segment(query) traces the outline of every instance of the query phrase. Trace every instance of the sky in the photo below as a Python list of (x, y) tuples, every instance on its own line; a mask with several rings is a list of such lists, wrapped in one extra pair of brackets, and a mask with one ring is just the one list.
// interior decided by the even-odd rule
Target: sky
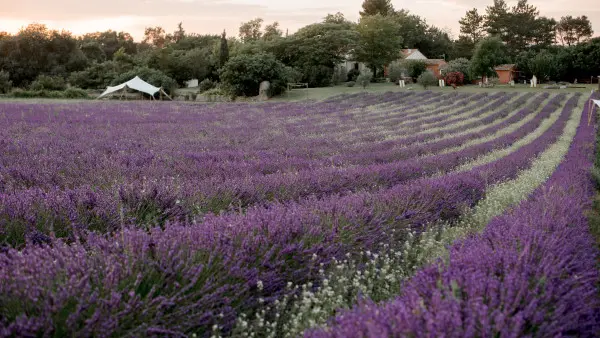
[[(42, 23), (53, 29), (66, 29), (78, 35), (88, 32), (111, 30), (130, 32), (136, 40), (141, 40), (145, 27), (161, 25), (167, 32), (174, 32), (178, 22), (183, 22), (183, 26), (187, 33), (210, 34), (219, 34), (225, 29), (228, 36), (237, 35), (240, 24), (257, 17), (263, 18), (267, 24), (278, 20), (282, 29), (291, 33), (308, 24), (318, 22), (329, 13), (342, 12), (349, 20), (357, 21), (363, 0), (124, 0), (15, 0), (2, 0), (0, 15), (0, 31), (16, 32), (22, 27), (32, 22)], [(426, 19), (428, 23), (450, 31), (455, 38), (459, 35), (458, 21), (470, 8), (478, 8), (481, 14), (494, 0), (391, 0), (396, 9), (403, 8)], [(569, 15), (577, 16), (587, 15), (591, 22), (596, 36), (600, 36), (600, 0), (530, 0), (529, 2), (537, 7), (541, 15), (558, 19), (562, 16)], [(509, 0), (507, 4), (512, 5), (517, 2)]]

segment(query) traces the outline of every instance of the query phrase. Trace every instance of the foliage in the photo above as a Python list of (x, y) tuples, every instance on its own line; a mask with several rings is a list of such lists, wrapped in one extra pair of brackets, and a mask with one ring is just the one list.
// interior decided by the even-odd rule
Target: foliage
[(419, 75), (417, 79), (417, 83), (422, 86), (423, 86), (424, 90), (431, 86), (434, 86), (438, 84), (438, 80), (436, 76), (430, 71), (428, 70)]
[(12, 82), (10, 79), (10, 75), (8, 72), (0, 70), (0, 93), (8, 93), (11, 91), (12, 87)]
[(407, 73), (406, 69), (405, 69), (399, 61), (393, 61), (388, 67), (388, 76), (391, 82), (398, 84), (398, 81), (402, 79), (402, 75)]
[(95, 63), (85, 70), (71, 73), (69, 80), (69, 84), (86, 89), (99, 89), (104, 88), (109, 85), (114, 78), (117, 77), (119, 67), (117, 63), (113, 61), (108, 61), (103, 63)]
[(88, 93), (84, 90), (80, 88), (74, 87), (70, 87), (63, 91), (63, 96), (64, 98), (75, 99), (82, 99), (89, 98), (89, 97)]
[(347, 76), (348, 72), (344, 66), (339, 66), (341, 67), (337, 67), (334, 69), (334, 73), (331, 81), (333, 85), (337, 85), (343, 82), (347, 82)]
[(407, 71), (408, 75), (414, 79), (418, 78), (419, 76), (427, 70), (427, 64), (422, 60), (405, 60), (404, 62), (403, 60), (403, 65)]
[(548, 46), (554, 43), (556, 20), (538, 16), (539, 12), (536, 7), (528, 4), (527, 0), (519, 0), (516, 5), (510, 9), (504, 0), (494, 0), (494, 5), (486, 7), (485, 26), (486, 30), (489, 35), (499, 37), (502, 41), (506, 43), (508, 50), (513, 57), (526, 50), (529, 46), (533, 45)]
[(157, 87), (162, 87), (167, 93), (171, 93), (173, 89), (177, 88), (177, 82), (164, 73), (158, 70), (145, 67), (136, 67), (130, 71), (120, 74), (111, 81), (111, 85), (117, 85), (130, 80), (138, 76), (143, 80)]
[(286, 83), (298, 83), (302, 81), (303, 75), (302, 73), (293, 67), (288, 66), (284, 66), (284, 76)]
[(495, 37), (490, 37), (480, 41), (477, 45), (473, 58), (471, 61), (471, 74), (474, 76), (494, 76), (495, 74), (494, 67), (501, 64), (506, 63), (507, 59), (506, 53), (507, 55), (506, 47), (500, 39)]
[(357, 76), (356, 83), (357, 83), (363, 87), (364, 90), (371, 82), (373, 78), (373, 73), (371, 73), (368, 69), (364, 69), (358, 77)]
[(357, 77), (360, 75), (360, 71), (357, 69), (353, 68), (349, 70), (347, 74), (347, 81), (356, 81)]
[(88, 99), (89, 97), (88, 93), (84, 90), (80, 88), (72, 87), (65, 90), (48, 90), (44, 89), (38, 90), (25, 90), (18, 88), (11, 92), (11, 96), (17, 98), (42, 98), (65, 99)]
[(227, 32), (223, 31), (220, 42), (219, 63), (219, 68), (223, 67), (225, 65), (229, 58), (229, 51), (228, 42), (226, 37), (226, 33)]
[(83, 43), (80, 49), (88, 60), (92, 62), (102, 63), (102, 62), (106, 61), (107, 57), (105, 52), (100, 44), (95, 41)]
[(201, 93), (212, 89), (216, 87), (216, 83), (215, 83), (211, 80), (207, 78), (207, 79), (202, 80), (199, 84), (199, 90)]
[(464, 17), (459, 20), (460, 28), (460, 34), (465, 37), (469, 39), (474, 44), (478, 43), (484, 36), (484, 23), (485, 17), (479, 14), (477, 8), (473, 8), (472, 10), (467, 11)]
[(239, 36), (243, 43), (247, 43), (259, 40), (262, 36), (261, 28), (264, 20), (261, 18), (257, 18), (244, 23), (243, 22), (239, 29)]
[(579, 17), (574, 17), (570, 15), (561, 18), (556, 27), (557, 34), (562, 44), (565, 45), (571, 46), (587, 40), (592, 37), (593, 33), (592, 26), (587, 16), (583, 15)]
[(356, 83), (355, 81), (348, 81), (346, 84), (347, 87), (354, 87)]
[(262, 39), (266, 41), (271, 41), (282, 37), (283, 33), (279, 27), (279, 22), (274, 22), (273, 24), (267, 25), (265, 26), (264, 30), (264, 34), (262, 35)]
[(147, 44), (156, 48), (160, 49), (166, 46), (167, 42), (167, 38), (165, 30), (159, 26), (154, 27), (145, 27), (144, 38), (141, 43)]
[(303, 74), (302, 81), (308, 83), (311, 87), (330, 86), (334, 68), (339, 65), (354, 48), (358, 36), (354, 24), (347, 21), (342, 16), (338, 16), (337, 21), (333, 22), (329, 21), (314, 24), (303, 27), (290, 37), (276, 40), (268, 49), (281, 61), (287, 65), (292, 66)]
[(392, 17), (400, 27), (396, 34), (401, 37), (403, 48), (413, 48), (418, 49), (426, 56), (433, 59), (438, 58), (443, 58), (443, 55), (449, 56), (453, 48), (453, 42), (448, 32), (427, 24), (425, 20), (417, 15), (413, 14), (406, 10), (399, 10)]
[(442, 74), (454, 72), (458, 72), (462, 73), (466, 82), (470, 82), (474, 79), (470, 75), (471, 62), (465, 58), (459, 58), (449, 62), (445, 65), (441, 67)]
[(393, 6), (390, 0), (364, 0), (362, 6), (362, 11), (360, 11), (361, 17), (370, 16), (380, 14), (378, 15), (386, 16), (393, 15), (395, 11)]
[(285, 66), (271, 54), (262, 53), (253, 55), (239, 55), (231, 58), (225, 66), (220, 70), (220, 76), (222, 83), (231, 94), (238, 96), (257, 96), (259, 92), (260, 83), (264, 81), (270, 81), (270, 93), (271, 97), (285, 92), (287, 83)]
[(373, 15), (362, 17), (357, 27), (359, 37), (357, 47), (354, 52), (356, 61), (367, 63), (373, 70), (374, 75), (377, 74), (376, 70), (389, 63), (398, 59), (402, 45), (402, 39), (396, 34), (401, 28), (392, 17), (385, 17), (380, 14)]
[(553, 54), (546, 50), (542, 50), (541, 52), (536, 55), (528, 61), (528, 68), (530, 72), (542, 81), (546, 79), (557, 79), (557, 60)]
[(41, 74), (61, 76), (67, 76), (69, 72), (80, 70), (87, 65), (76, 56), (78, 52), (77, 40), (69, 32), (63, 31), (50, 30), (43, 24), (31, 24), (19, 31), (16, 35), (0, 40), (0, 68), (9, 73), (14, 86), (25, 86), (33, 81)]
[(30, 85), (30, 89), (36, 91), (46, 90), (55, 91), (61, 91), (67, 88), (64, 78), (57, 76), (53, 76), (41, 75)]
[(464, 74), (460, 72), (448, 72), (444, 74), (444, 80), (447, 86), (448, 85), (453, 85), (462, 86), (464, 83)]

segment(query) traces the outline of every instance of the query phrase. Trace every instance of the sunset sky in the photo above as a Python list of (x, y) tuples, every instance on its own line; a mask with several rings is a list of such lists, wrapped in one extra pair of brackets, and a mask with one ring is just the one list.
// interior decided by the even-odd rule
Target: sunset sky
[[(279, 21), (284, 33), (287, 28), (291, 34), (302, 26), (319, 21), (328, 13), (342, 12), (349, 20), (358, 20), (362, 0), (125, 0), (83, 0), (19, 0), (5, 2), (0, 13), (0, 31), (17, 32), (19, 28), (33, 22), (43, 23), (54, 29), (67, 29), (76, 34), (112, 29), (131, 33), (137, 41), (143, 36), (144, 27), (160, 25), (169, 32), (174, 31), (178, 22), (182, 21), (185, 31), (203, 34), (212, 33), (221, 33), (225, 28), (229, 35), (237, 35), (240, 23), (258, 17), (265, 19), (266, 23)], [(459, 30), (458, 21), (469, 8), (477, 7), (482, 14), (486, 6), (491, 4), (493, 0), (393, 0), (393, 4), (396, 9), (404, 8), (425, 18), (428, 23), (451, 30), (454, 36), (458, 36)], [(566, 15), (586, 15), (590, 18), (596, 36), (600, 36), (600, 7), (599, 0), (530, 0), (530, 3), (538, 7), (542, 15), (557, 18)], [(517, 1), (508, 1), (509, 5), (513, 5)]]

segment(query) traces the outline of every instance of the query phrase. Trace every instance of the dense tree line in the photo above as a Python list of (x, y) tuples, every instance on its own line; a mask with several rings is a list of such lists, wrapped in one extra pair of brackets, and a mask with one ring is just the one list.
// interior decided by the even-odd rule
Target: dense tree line
[[(456, 40), (447, 32), (429, 24), (422, 18), (403, 9), (396, 10), (389, 0), (364, 0), (358, 22), (348, 21), (342, 13), (329, 14), (320, 22), (305, 26), (293, 34), (284, 33), (277, 21), (266, 25), (260, 17), (241, 24), (237, 37), (227, 37), (226, 33), (219, 35), (202, 35), (186, 32), (181, 22), (171, 34), (159, 26), (146, 28), (143, 40), (137, 43), (127, 32), (106, 31), (74, 36), (70, 32), (51, 30), (41, 24), (32, 24), (13, 35), (0, 32), (0, 91), (6, 92), (10, 86), (28, 88), (41, 76), (64, 82), (76, 87), (101, 89), (133, 74), (146, 74), (154, 84), (169, 89), (195, 77), (206, 84), (239, 79), (246, 67), (253, 67), (254, 81), (239, 83), (223, 83), (238, 94), (254, 94), (262, 80), (272, 80), (280, 84), (273, 90), (279, 93), (286, 82), (305, 82), (312, 86), (326, 86), (356, 78), (359, 74), (345, 75), (351, 69), (340, 69), (339, 65), (347, 59), (366, 63), (375, 78), (383, 76), (383, 68), (398, 59), (402, 48), (416, 48), (430, 58), (459, 59), (462, 66), (467, 60), (471, 74), (464, 74), (466, 80), (490, 74), (495, 62), (515, 62), (527, 75), (538, 74), (540, 78), (573, 80), (599, 75), (600, 39), (591, 39), (593, 30), (587, 17), (565, 16), (558, 21), (539, 15), (539, 11), (525, 0), (520, 0), (512, 8), (503, 0), (494, 0), (481, 15), (477, 9), (469, 10), (460, 21), (460, 34)], [(274, 77), (273, 68), (283, 72)], [(261, 62), (272, 67), (257, 67)]]

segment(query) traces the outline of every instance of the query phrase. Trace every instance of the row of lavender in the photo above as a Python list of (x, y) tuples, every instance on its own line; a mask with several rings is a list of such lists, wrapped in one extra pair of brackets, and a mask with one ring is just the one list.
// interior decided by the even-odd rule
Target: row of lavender
[(594, 337), (600, 332), (600, 300), (597, 287), (600, 282), (597, 263), (600, 256), (597, 244), (590, 232), (586, 216), (591, 208), (594, 186), (590, 171), (593, 161), (596, 124), (596, 116), (592, 116), (592, 123), (588, 124), (589, 105), (584, 110), (577, 133), (566, 157), (549, 180), (516, 209), (492, 220), (482, 233), (452, 244), (449, 262), (440, 262), (423, 269), (405, 285), (402, 295), (392, 301), (381, 304), (366, 302), (355, 309), (342, 314), (332, 320), (329, 328), (306, 332), (306, 337), (385, 337), (400, 336), (423, 337), (442, 336), (451, 337), (500, 336), (514, 337), (527, 336), (551, 337), (561, 336)]
[[(151, 166), (149, 173), (155, 178), (146, 180), (127, 176), (114, 178), (125, 181), (114, 187), (77, 186), (70, 189), (34, 187), (0, 194), (0, 220), (4, 225), (0, 234), (11, 244), (23, 243), (26, 235), (34, 236), (47, 234), (51, 231), (59, 237), (74, 237), (78, 229), (109, 231), (115, 230), (126, 224), (150, 225), (163, 224), (168, 221), (185, 220), (194, 215), (209, 211), (215, 213), (231, 207), (245, 207), (267, 203), (274, 201), (299, 200), (308, 196), (324, 197), (328, 195), (389, 187), (407, 180), (449, 170), (469, 159), (511, 144), (533, 130), (558, 107), (564, 96), (559, 95), (554, 97), (532, 120), (506, 136), (459, 151), (402, 162), (345, 168), (327, 168), (301, 171), (291, 174), (256, 175), (244, 178), (221, 178), (206, 180), (191, 178), (187, 180), (160, 179), (163, 171), (174, 166)], [(481, 127), (498, 120), (502, 121), (479, 131), (448, 138), (427, 145), (413, 144), (419, 141), (444, 136), (444, 132), (431, 133), (399, 140), (408, 146), (386, 156), (396, 160), (413, 158), (429, 151), (435, 153), (493, 134), (522, 120), (533, 112), (548, 95), (533, 96), (527, 95), (519, 98), (511, 105), (472, 123), (472, 127)], [(69, 175), (76, 178), (88, 170), (93, 174), (100, 174), (104, 170), (111, 170), (108, 165), (110, 158), (105, 158), (106, 166), (98, 170), (81, 168), (78, 164)], [(18, 170), (13, 167), (12, 172), (22, 175), (25, 167), (39, 172), (43, 163), (36, 165), (27, 161)], [(491, 105), (498, 105), (509, 99), (507, 95), (493, 95)], [(479, 116), (491, 108), (487, 104), (473, 114)], [(528, 103), (526, 107), (516, 113), (511, 110)], [(43, 150), (46, 140), (42, 139), (37, 147)], [(60, 172), (59, 168), (53, 168), (47, 172)], [(27, 160), (38, 160), (34, 155)]]
[(41, 332), (82, 336), (159, 335), (192, 333), (209, 334), (213, 325), (218, 324), (227, 331), (239, 313), (251, 311), (266, 302), (271, 302), (286, 292), (287, 281), (301, 283), (318, 279), (318, 270), (333, 259), (342, 257), (345, 253), (377, 248), (379, 243), (401, 241), (409, 229), (422, 229), (431, 221), (456, 219), (466, 207), (473, 206), (483, 195), (488, 184), (512, 178), (559, 137), (580, 97), (569, 98), (556, 122), (536, 140), (503, 158), (465, 173), (453, 174), (438, 178), (424, 178), (372, 192), (364, 192), (343, 196), (330, 196), (320, 200), (311, 199), (248, 209), (245, 213), (206, 217), (200, 225), (173, 224), (164, 229), (154, 228), (147, 232), (137, 229), (125, 229), (113, 238), (85, 233), (80, 241), (69, 245), (59, 240), (51, 246), (30, 246), (21, 251), (10, 249), (0, 256), (0, 315), (3, 334), (34, 335)]

